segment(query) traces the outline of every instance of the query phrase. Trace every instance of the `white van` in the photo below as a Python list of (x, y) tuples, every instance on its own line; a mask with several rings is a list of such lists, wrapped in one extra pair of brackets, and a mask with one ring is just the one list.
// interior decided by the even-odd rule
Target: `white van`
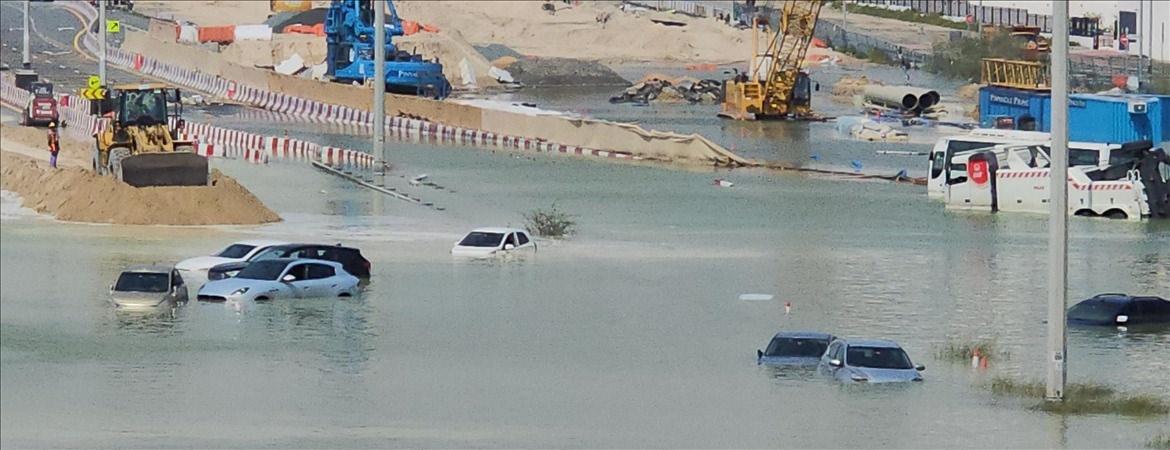
[[(965, 135), (942, 137), (935, 145), (931, 152), (928, 170), (928, 198), (943, 200), (949, 179), (952, 184), (957, 178), (965, 177), (967, 158), (977, 150), (986, 150), (999, 145), (1040, 145), (1047, 154), (1051, 134), (1042, 132), (989, 129), (976, 129)], [(1069, 142), (1069, 166), (1094, 166), (1103, 168), (1117, 162), (1118, 155), (1114, 151), (1121, 148), (1120, 144)]]

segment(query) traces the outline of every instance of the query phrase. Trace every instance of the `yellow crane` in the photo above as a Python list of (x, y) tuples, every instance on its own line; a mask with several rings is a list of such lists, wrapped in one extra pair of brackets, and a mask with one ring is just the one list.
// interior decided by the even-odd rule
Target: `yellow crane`
[(739, 120), (792, 119), (815, 120), (820, 118), (811, 111), (811, 83), (807, 74), (800, 69), (812, 38), (817, 20), (824, 0), (786, 0), (780, 12), (780, 23), (775, 25), (770, 41), (763, 53), (758, 52), (757, 20), (753, 20), (753, 35), (751, 67), (747, 73), (742, 73), (724, 83), (724, 97), (719, 116)]

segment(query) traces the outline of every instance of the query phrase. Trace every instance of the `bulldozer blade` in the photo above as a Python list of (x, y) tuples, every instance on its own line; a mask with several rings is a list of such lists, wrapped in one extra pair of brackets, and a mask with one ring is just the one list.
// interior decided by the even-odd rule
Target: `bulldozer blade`
[(208, 161), (205, 157), (191, 153), (177, 152), (175, 153), (147, 153), (126, 157), (121, 161), (122, 181), (132, 186), (138, 187), (157, 186), (207, 186), (209, 174)]

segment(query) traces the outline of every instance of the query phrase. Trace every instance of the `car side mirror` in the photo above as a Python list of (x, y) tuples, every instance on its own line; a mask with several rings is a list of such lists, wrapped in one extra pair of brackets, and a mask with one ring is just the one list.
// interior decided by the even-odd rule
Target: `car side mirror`
[(763, 354), (762, 350), (757, 349), (757, 358), (758, 360), (762, 359)]
[(287, 274), (281, 278), (282, 281), (287, 282), (291, 282), (296, 280), (295, 276), (291, 274)]
[(504, 250), (511, 250), (515, 248), (516, 247), (512, 244), (509, 243), (504, 245)]
[(843, 365), (841, 361), (837, 359), (832, 359), (828, 362), (830, 366), (839, 368)]
[(923, 371), (926, 369), (924, 365), (919, 365), (914, 368), (919, 371)]

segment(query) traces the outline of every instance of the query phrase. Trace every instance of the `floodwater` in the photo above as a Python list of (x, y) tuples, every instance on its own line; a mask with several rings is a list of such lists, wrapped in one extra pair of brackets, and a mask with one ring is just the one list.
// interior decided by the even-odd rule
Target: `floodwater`
[[(981, 385), (996, 374), (1041, 380), (1046, 308), (1046, 220), (1043, 216), (946, 212), (919, 187), (750, 171), (680, 171), (568, 158), (391, 142), (395, 167), (389, 184), (446, 208), (442, 211), (393, 200), (289, 162), (258, 166), (230, 161), (215, 161), (287, 220), (263, 227), (125, 227), (58, 223), (6, 205), (0, 232), (0, 428), (3, 447), (1141, 447), (1153, 435), (1170, 430), (1166, 417), (1144, 420), (1108, 416), (1058, 417), (1028, 410), (1025, 401), (992, 397)], [(152, 315), (123, 314), (110, 307), (103, 293), (123, 266), (209, 254), (233, 240), (259, 237), (358, 245), (373, 264), (373, 278), (360, 298), (276, 301), (270, 304), (196, 304)], [(1104, 291), (1170, 295), (1170, 224), (1070, 219), (1070, 296), (1073, 301)], [(805, 374), (757, 367), (754, 354), (777, 330), (818, 329), (843, 336), (895, 339), (927, 370), (922, 384), (894, 387), (845, 387)], [(1125, 392), (1170, 396), (1170, 330), (1071, 330), (1069, 380), (1107, 383)], [(481, 261), (454, 260), (447, 251), (461, 233), (474, 226), (521, 224), (523, 212), (552, 204), (577, 216), (580, 233), (566, 242), (543, 241), (533, 256)], [(950, 339), (995, 338), (1011, 357), (982, 371), (932, 358), (933, 350)], [(804, 137), (789, 146), (794, 153), (825, 145), (844, 155), (872, 152), (866, 144)], [(358, 137), (299, 125), (291, 133), (315, 133), (330, 144), (360, 146)], [(423, 173), (444, 189), (410, 186), (404, 178)], [(774, 294), (772, 302), (739, 302), (744, 293)], [(730, 178), (734, 188), (712, 187), (714, 177)], [(260, 131), (290, 126), (241, 122)]]

